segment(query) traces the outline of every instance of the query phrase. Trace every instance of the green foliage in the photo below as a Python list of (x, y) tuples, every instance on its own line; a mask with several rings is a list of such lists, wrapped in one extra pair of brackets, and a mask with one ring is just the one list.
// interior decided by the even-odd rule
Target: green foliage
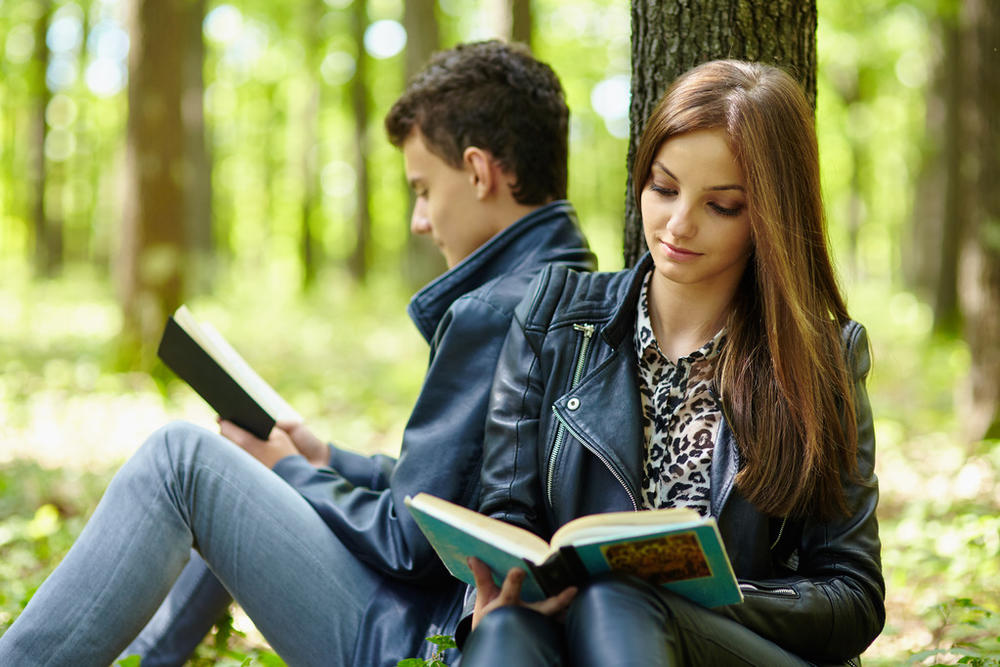
[(443, 660), (444, 652), (449, 649), (457, 648), (457, 644), (452, 635), (433, 635), (425, 639), (436, 647), (435, 651), (429, 660), (418, 658), (410, 658), (404, 659), (398, 662), (396, 667), (449, 667)]
[[(960, 598), (934, 606), (934, 611), (939, 620), (934, 630), (935, 636), (947, 640), (951, 645), (947, 648), (939, 648), (917, 652), (909, 658), (909, 664), (926, 664), (927, 659), (944, 657), (953, 658), (958, 657), (957, 663), (971, 665), (975, 667), (1000, 667), (1000, 615), (976, 604), (967, 598)], [(948, 663), (933, 662), (935, 666)]]

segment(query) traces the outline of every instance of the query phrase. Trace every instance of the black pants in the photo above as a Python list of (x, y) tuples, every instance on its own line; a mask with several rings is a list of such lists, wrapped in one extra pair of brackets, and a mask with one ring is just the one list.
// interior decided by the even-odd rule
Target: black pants
[(571, 604), (564, 624), (522, 607), (504, 607), (488, 614), (469, 637), (463, 649), (461, 667), (477, 667), (497, 665), (541, 666), (568, 665), (594, 666), (629, 665), (641, 666), (694, 665), (700, 666), (749, 665), (802, 667), (809, 664), (736, 622), (667, 591), (632, 579), (608, 577), (596, 580), (583, 588)]

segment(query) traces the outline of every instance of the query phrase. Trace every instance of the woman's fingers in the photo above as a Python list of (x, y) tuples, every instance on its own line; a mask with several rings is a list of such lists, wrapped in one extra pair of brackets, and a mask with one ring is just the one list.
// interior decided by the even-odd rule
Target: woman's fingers
[(472, 571), (479, 598), (485, 598), (487, 602), (493, 599), (501, 591), (494, 582), (490, 568), (485, 563), (474, 557), (468, 557), (467, 563)]
[(577, 587), (572, 586), (565, 589), (556, 595), (535, 603), (526, 604), (526, 606), (546, 615), (554, 615), (563, 611), (570, 603), (578, 592)]

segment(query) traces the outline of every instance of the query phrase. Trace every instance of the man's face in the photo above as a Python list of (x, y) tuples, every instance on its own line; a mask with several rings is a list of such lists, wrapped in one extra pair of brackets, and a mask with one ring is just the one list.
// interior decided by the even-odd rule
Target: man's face
[(411, 223), (411, 232), (415, 234), (430, 234), (450, 269), (490, 239), (494, 231), (483, 218), (482, 202), (477, 198), (473, 172), (467, 165), (457, 170), (429, 150), (421, 132), (416, 127), (403, 143), (402, 148), (407, 179), (416, 197)]

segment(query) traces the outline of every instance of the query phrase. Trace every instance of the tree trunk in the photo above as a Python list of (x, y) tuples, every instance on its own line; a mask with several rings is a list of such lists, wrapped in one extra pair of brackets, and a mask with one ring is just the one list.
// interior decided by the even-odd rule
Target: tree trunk
[[(440, 48), (440, 30), (435, 11), (436, 0), (406, 0), (404, 12), (404, 25), (407, 35), (405, 58), (405, 72), (407, 83), (424, 68), (432, 54)], [(417, 289), (444, 271), (446, 267), (442, 255), (428, 237), (410, 234), (409, 229), (413, 203), (412, 193), (404, 178), (401, 185), (407, 191), (409, 199), (408, 215), (404, 221), (407, 237), (404, 272), (410, 288)]]
[(355, 74), (350, 84), (350, 92), (354, 122), (354, 137), (356, 182), (355, 245), (348, 262), (350, 272), (355, 279), (361, 282), (365, 280), (369, 266), (371, 226), (371, 197), (367, 158), (368, 152), (368, 136), (367, 127), (369, 112), (369, 105), (367, 85), (367, 62), (368, 58), (364, 45), (364, 34), (368, 24), (367, 15), (367, 0), (355, 0), (352, 4), (352, 32), (356, 47), (357, 58)]
[(50, 218), (46, 198), (48, 174), (45, 147), (48, 131), (46, 112), (52, 97), (46, 79), (49, 62), (49, 51), (46, 38), (52, 15), (52, 0), (45, 0), (41, 3), (35, 25), (35, 49), (31, 71), (31, 92), (34, 103), (32, 119), (29, 176), (32, 193), (32, 227), (34, 243), (33, 259), (35, 275), (49, 277), (57, 273), (61, 261), (61, 234), (57, 234), (59, 228)]
[(531, 0), (510, 0), (511, 6), (511, 26), (510, 35), (511, 41), (524, 43), (530, 47), (532, 46), (533, 20)]
[(933, 302), (938, 289), (937, 284), (941, 271), (943, 235), (949, 232), (948, 225), (956, 220), (955, 213), (945, 214), (945, 190), (949, 172), (957, 178), (957, 169), (950, 168), (957, 163), (945, 158), (949, 143), (959, 141), (946, 128), (948, 116), (958, 117), (948, 110), (957, 105), (959, 91), (950, 82), (958, 79), (951, 64), (960, 62), (955, 51), (960, 41), (957, 22), (941, 17), (935, 27), (940, 36), (942, 59), (933, 66), (933, 74), (925, 93), (926, 105), (924, 135), (921, 145), (923, 150), (912, 214), (904, 236), (901, 258), (904, 285), (929, 302)]
[(187, 0), (133, 0), (130, 7), (130, 31), (128, 113), (126, 144), (126, 194), (118, 273), (123, 310), (122, 363), (142, 368), (152, 366), (154, 346), (167, 315), (181, 303), (184, 287), (184, 263), (186, 252), (185, 216), (186, 212), (184, 148), (185, 134), (182, 118), (182, 102), (185, 43), (184, 8)]
[(962, 307), (965, 323), (965, 337), (969, 345), (972, 361), (969, 383), (970, 408), (966, 424), (970, 438), (1000, 438), (1000, 187), (1000, 98), (997, 94), (1000, 88), (1000, 7), (994, 0), (966, 0), (963, 4), (963, 24), (966, 30), (964, 63), (967, 83), (963, 120), (967, 130), (962, 172), (967, 184), (961, 194), (967, 199), (968, 229), (962, 255), (961, 281)]
[[(315, 283), (320, 262), (320, 226), (321, 196), (320, 177), (321, 149), (319, 117), (322, 100), (322, 90), (321, 77), (313, 77), (302, 115), (303, 139), (301, 162), (303, 185), (300, 226), (300, 259), (302, 270), (302, 286), (304, 290), (310, 289)], [(323, 56), (321, 25), (321, 18), (324, 12), (323, 0), (311, 0), (306, 13), (306, 57), (310, 72), (318, 72)]]
[(725, 58), (759, 61), (785, 67), (802, 83), (810, 103), (815, 104), (816, 82), (816, 35), (817, 13), (815, 0), (792, 2), (788, 0), (669, 0), (632, 0), (632, 63), (629, 149), (624, 242), (625, 266), (632, 266), (645, 251), (640, 215), (634, 203), (631, 167), (645, 121), (668, 86), (676, 77), (696, 65), (709, 60)]
[(945, 29), (944, 67), (945, 101), (942, 153), (943, 184), (943, 207), (938, 236), (937, 278), (934, 284), (933, 327), (936, 332), (956, 333), (959, 329), (958, 272), (960, 247), (966, 225), (966, 211), (962, 171), (963, 149), (963, 122), (962, 115), (964, 84), (962, 36), (958, 26), (948, 25)]
[(189, 0), (182, 4), (186, 46), (183, 56), (183, 81), (182, 118), (185, 140), (185, 149), (186, 230), (192, 255), (189, 265), (189, 284), (193, 292), (202, 293), (210, 291), (215, 247), (212, 212), (212, 162), (207, 141), (204, 108), (204, 81), (203, 68), (205, 52), (203, 34), (206, 0)]

